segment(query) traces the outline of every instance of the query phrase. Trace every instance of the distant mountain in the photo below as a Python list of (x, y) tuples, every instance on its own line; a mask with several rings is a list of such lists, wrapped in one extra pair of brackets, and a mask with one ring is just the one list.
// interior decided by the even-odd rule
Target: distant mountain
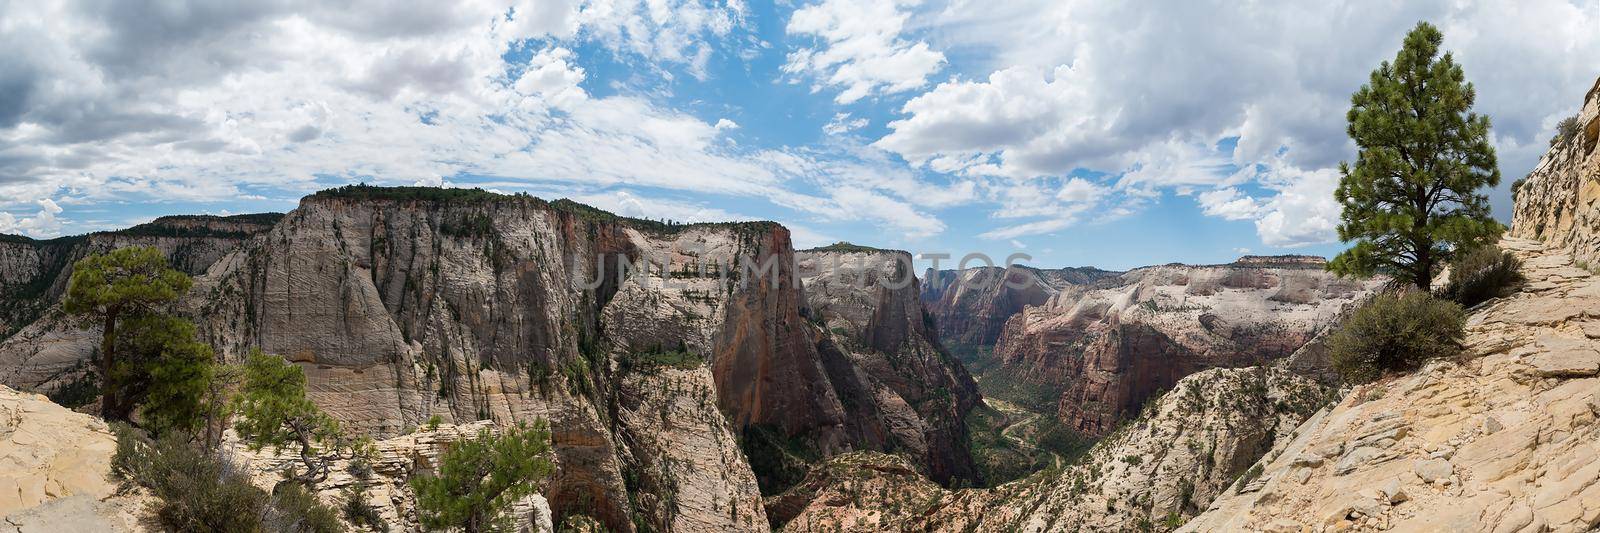
[(970, 347), (991, 345), (998, 339), (1007, 320), (1027, 306), (1042, 304), (1066, 287), (1089, 284), (1121, 273), (1091, 267), (1052, 269), (1040, 269), (1019, 265), (1008, 267), (978, 267), (961, 270), (940, 270), (928, 269), (925, 273), (920, 297), (932, 315), (940, 338), (949, 344)]

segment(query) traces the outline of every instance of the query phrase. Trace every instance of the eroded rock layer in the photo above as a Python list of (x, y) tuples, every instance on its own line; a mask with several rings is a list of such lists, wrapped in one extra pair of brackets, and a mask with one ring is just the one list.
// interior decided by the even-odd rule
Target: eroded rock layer
[(1010, 318), (993, 351), (1007, 380), (1030, 385), (1039, 404), (1053, 404), (1061, 419), (1082, 432), (1102, 435), (1133, 415), (1157, 392), (1171, 389), (1182, 377), (1209, 368), (1232, 368), (1262, 365), (1292, 354), (1329, 325), (1347, 308), (1384, 282), (1343, 279), (1324, 271), (1321, 258), (1301, 256), (1245, 257), (1234, 263), (1210, 266), (1166, 265), (1142, 268), (1086, 286), (1071, 286)]
[(1570, 253), (1578, 264), (1589, 267), (1600, 267), (1600, 79), (1586, 95), (1583, 106), (1575, 117), (1578, 128), (1572, 132), (1559, 132), (1549, 150), (1530, 174), (1513, 185), (1514, 205), (1513, 222), (1510, 234), (1520, 238), (1545, 241)]
[(1332, 529), (1416, 531), (1590, 531), (1600, 526), (1600, 464), (1593, 460), (1600, 446), (1600, 322), (1592, 313), (1600, 307), (1600, 279), (1573, 265), (1573, 259), (1558, 246), (1507, 238), (1500, 245), (1523, 257), (1528, 283), (1512, 296), (1492, 301), (1470, 314), (1466, 339), (1467, 355), (1460, 361), (1435, 361), (1414, 374), (1360, 386), (1329, 411), (1316, 415), (1252, 469), (1261, 473), (1253, 482), (1236, 486), (1183, 529), (1194, 531), (1294, 531)]
[(997, 341), (1008, 319), (1028, 306), (1042, 304), (1066, 287), (1086, 284), (1120, 274), (1090, 267), (1053, 269), (1039, 269), (1018, 265), (1008, 267), (978, 267), (956, 270), (927, 270), (921, 286), (920, 296), (934, 320), (939, 338), (952, 345), (971, 346), (991, 346)]
[[(798, 254), (800, 272), (807, 297), (807, 315), (827, 332), (819, 351), (826, 353), (836, 349), (847, 358), (848, 365), (835, 365), (844, 376), (830, 375), (841, 390), (846, 383), (861, 384), (861, 392), (843, 398), (853, 427), (861, 433), (857, 440), (877, 444), (876, 450), (906, 452), (938, 483), (949, 484), (953, 481), (977, 482), (977, 472), (966, 443), (966, 415), (981, 400), (976, 385), (963, 366), (944, 349), (932, 327), (932, 320), (919, 298), (919, 284), (912, 270), (911, 255), (902, 251), (803, 251)], [(860, 428), (862, 421), (878, 425)]]
[(813, 470), (806, 480), (786, 493), (768, 499), (768, 509), (786, 532), (857, 531), (1138, 531), (1177, 524), (1207, 508), (1207, 504), (1247, 472), (1253, 463), (1332, 397), (1331, 389), (1278, 368), (1210, 369), (1185, 378), (1129, 426), (1099, 442), (1081, 461), (990, 489), (945, 490), (920, 477), (900, 458), (870, 454), (842, 455)]
[[(474, 191), (360, 186), (314, 194), (281, 220), (237, 234), (167, 235), (110, 241), (63, 251), (20, 238), (13, 262), (38, 266), (67, 259), (125, 244), (156, 244), (196, 280), (177, 306), (229, 362), (257, 349), (281, 355), (305, 369), (310, 397), (353, 432), (397, 439), (437, 416), (443, 424), (550, 420), (559, 469), (543, 490), (556, 521), (579, 514), (595, 518), (611, 530), (729, 531), (766, 528), (757, 481), (782, 468), (857, 448), (912, 452), (920, 469), (942, 479), (972, 479), (960, 416), (975, 399), (969, 380), (926, 334), (914, 284), (907, 290), (832, 306), (827, 289), (807, 300), (786, 229), (772, 223), (672, 225), (622, 218), (575, 203)], [(31, 274), (1, 280), (9, 287), (48, 277), (55, 288), (36, 297), (42, 315), (0, 344), (0, 367), (10, 384), (37, 389), (54, 386), (92, 354), (99, 331), (82, 329), (53, 310), (68, 271), (30, 265)], [(851, 308), (867, 317), (859, 328), (837, 335), (801, 314), (811, 307)], [(784, 456), (776, 462), (746, 459), (759, 447)]]

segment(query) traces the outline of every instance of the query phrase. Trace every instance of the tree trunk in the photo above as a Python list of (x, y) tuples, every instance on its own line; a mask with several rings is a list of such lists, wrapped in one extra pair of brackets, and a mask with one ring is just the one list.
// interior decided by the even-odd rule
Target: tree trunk
[(115, 312), (107, 312), (103, 324), (99, 370), (102, 394), (101, 403), (101, 417), (108, 421), (125, 421), (127, 418), (120, 407), (120, 402), (117, 385), (111, 374), (114, 361), (113, 352), (117, 317)]
[(1432, 273), (1432, 265), (1433, 261), (1430, 253), (1426, 249), (1419, 252), (1414, 274), (1415, 277), (1414, 282), (1417, 287), (1424, 291), (1431, 291)]

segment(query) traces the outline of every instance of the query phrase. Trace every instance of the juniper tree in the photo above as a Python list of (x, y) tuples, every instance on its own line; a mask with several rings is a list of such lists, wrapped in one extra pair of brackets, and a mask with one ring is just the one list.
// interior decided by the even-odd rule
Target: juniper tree
[(101, 415), (108, 420), (128, 420), (133, 405), (123, 399), (115, 380), (109, 378), (117, 363), (115, 348), (118, 319), (152, 312), (175, 300), (190, 288), (191, 281), (188, 276), (169, 267), (167, 261), (160, 251), (152, 247), (129, 247), (87, 257), (75, 263), (63, 305), (64, 311), (91, 324), (98, 322), (102, 328), (99, 359), (95, 365), (103, 383)]
[(419, 515), (424, 526), (433, 529), (461, 528), (468, 533), (508, 530), (510, 523), (504, 513), (514, 502), (534, 492), (538, 482), (551, 473), (553, 468), (546, 455), (550, 448), (550, 434), (546, 423), (540, 421), (530, 426), (521, 424), (496, 433), (485, 427), (476, 437), (454, 443), (440, 456), (436, 474), (413, 477), (410, 482), (415, 491)]
[(1495, 241), (1504, 228), (1490, 217), (1487, 197), (1479, 190), (1498, 185), (1500, 178), (1495, 152), (1489, 141), (1489, 119), (1471, 111), (1476, 93), (1449, 51), (1440, 56), (1441, 32), (1423, 21), (1408, 33), (1394, 62), (1384, 61), (1352, 98), (1352, 106), (1347, 115), (1349, 134), (1359, 148), (1355, 164), (1340, 164), (1341, 181), (1335, 197), (1344, 206), (1338, 231), (1341, 240), (1355, 244), (1328, 264), (1329, 269), (1341, 274), (1367, 276), (1382, 271), (1427, 290), (1437, 265), (1445, 264), (1458, 252)]
[(303, 370), (279, 357), (254, 350), (246, 361), (240, 393), (234, 398), (234, 410), (238, 415), (234, 428), (251, 449), (297, 447), (303, 471), (292, 476), (295, 481), (308, 485), (322, 482), (329, 473), (330, 463), (355, 446), (346, 441), (336, 421), (321, 411), (306, 395)]

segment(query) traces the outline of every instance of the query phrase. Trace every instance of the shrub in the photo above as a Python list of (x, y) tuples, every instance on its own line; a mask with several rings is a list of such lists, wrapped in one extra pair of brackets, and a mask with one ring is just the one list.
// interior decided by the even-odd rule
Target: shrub
[(284, 482), (276, 487), (262, 515), (263, 528), (267, 531), (290, 533), (332, 533), (345, 531), (345, 527), (339, 519), (336, 511), (323, 503), (302, 485), (292, 482)]
[(1451, 265), (1449, 281), (1441, 291), (1441, 295), (1469, 308), (1489, 299), (1503, 295), (1513, 286), (1523, 280), (1520, 270), (1522, 265), (1520, 260), (1510, 253), (1490, 244), (1460, 255)]
[(341, 491), (342, 501), (342, 513), (345, 519), (352, 524), (364, 526), (375, 531), (385, 532), (389, 531), (388, 524), (384, 522), (378, 510), (367, 501), (367, 493), (365, 484), (359, 483), (347, 487)]
[(1563, 145), (1576, 136), (1579, 129), (1578, 117), (1576, 115), (1563, 118), (1556, 127), (1556, 132), (1549, 142), (1550, 147), (1554, 148), (1558, 145)]
[(153, 508), (155, 519), (165, 530), (178, 532), (239, 531), (257, 531), (261, 529), (261, 515), (267, 499), (266, 492), (249, 483), (247, 476), (232, 465), (172, 434), (153, 441), (146, 438), (139, 431), (119, 424), (116, 428), (118, 444), (112, 463), (112, 473), (126, 484), (146, 487), (159, 501)]
[(1446, 300), (1436, 299), (1422, 291), (1408, 291), (1402, 294), (1386, 293), (1378, 295), (1347, 318), (1339, 330), (1330, 337), (1328, 343), (1329, 356), (1335, 369), (1347, 382), (1362, 383), (1374, 380), (1384, 372), (1410, 370), (1430, 359), (1459, 354), (1466, 314), (1459, 304)]
[(75, 409), (92, 403), (98, 399), (100, 392), (97, 377), (92, 373), (86, 372), (76, 378), (59, 386), (47, 394), (48, 398), (53, 402), (68, 408)]
[(325, 533), (345, 530), (334, 511), (323, 504), (301, 486), (284, 482), (272, 497), (251, 483), (248, 473), (225, 458), (175, 433), (152, 440), (133, 427), (119, 423), (112, 426), (118, 441), (111, 465), (112, 474), (124, 487), (139, 486), (146, 488), (160, 501), (152, 507), (155, 520), (164, 530), (173, 532), (270, 531)]

